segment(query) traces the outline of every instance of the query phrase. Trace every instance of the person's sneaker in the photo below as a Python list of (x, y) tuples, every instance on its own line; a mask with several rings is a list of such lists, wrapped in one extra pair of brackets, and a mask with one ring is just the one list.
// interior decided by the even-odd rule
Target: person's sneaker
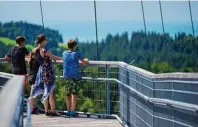
[(45, 112), (46, 117), (47, 116), (51, 116), (50, 112)]
[(30, 113), (33, 114), (39, 115), (40, 113), (36, 110), (34, 110)]
[(70, 116), (70, 111), (71, 113), (70, 109), (68, 112), (67, 110), (66, 116)]
[(60, 116), (60, 114), (56, 112), (51, 112), (51, 116)]
[(31, 113), (32, 114), (37, 114), (38, 115), (39, 114), (39, 110), (38, 107), (36, 109), (35, 107)]
[(75, 117), (76, 116), (75, 111), (70, 111), (70, 115), (71, 117)]

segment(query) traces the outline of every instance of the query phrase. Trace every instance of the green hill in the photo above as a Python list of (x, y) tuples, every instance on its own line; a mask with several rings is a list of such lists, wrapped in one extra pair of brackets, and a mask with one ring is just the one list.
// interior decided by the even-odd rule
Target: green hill
[[(0, 37), (0, 52), (1, 50), (0, 54), (0, 58), (4, 57), (7, 52), (8, 52), (10, 48), (15, 46), (16, 44), (15, 40), (10, 39), (5, 37)], [(51, 51), (56, 52), (57, 55), (61, 56), (63, 51), (67, 49), (67, 45), (62, 43), (58, 43), (58, 46), (56, 48), (52, 48)], [(34, 47), (34, 46), (30, 44), (26, 44), (26, 49), (27, 47), (28, 51), (31, 51)]]
[(47, 42), (46, 48), (50, 49), (58, 46), (58, 43), (61, 42), (61, 43), (63, 42), (62, 35), (56, 30), (51, 29), (49, 28), (45, 28), (45, 30), (42, 29), (44, 28), (40, 25), (33, 24), (25, 22), (19, 21), (21, 22), (15, 22), (1, 23), (0, 21), (0, 37), (6, 37), (15, 40), (16, 37), (19, 36), (25, 36), (27, 44), (35, 45), (34, 44), (37, 36), (42, 33), (45, 34), (48, 39), (48, 44)]
[[(5, 56), (5, 55), (9, 50), (10, 48), (15, 46), (16, 44), (15, 40), (10, 39), (5, 37), (0, 37), (0, 52), (1, 50), (0, 55), (1, 58)], [(26, 44), (26, 48), (30, 51), (35, 47), (30, 44)]]

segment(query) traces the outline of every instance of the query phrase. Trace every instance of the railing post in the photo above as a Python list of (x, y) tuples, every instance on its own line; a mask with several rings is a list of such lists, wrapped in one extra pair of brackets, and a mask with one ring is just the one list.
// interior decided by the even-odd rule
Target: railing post
[[(127, 97), (127, 106), (126, 104), (127, 110), (127, 114), (126, 119), (127, 117), (127, 121), (126, 121), (129, 126), (130, 124), (130, 100), (129, 91), (130, 93), (129, 89), (125, 89)], [(125, 70), (126, 68), (126, 85), (130, 86), (129, 77), (129, 72), (126, 66)]]
[[(110, 90), (109, 81), (106, 80), (106, 114), (110, 114), (110, 110), (111, 112), (110, 107)], [(109, 65), (104, 66), (106, 67), (106, 77), (108, 80), (109, 76), (109, 67), (110, 69)]]
[(27, 120), (26, 125), (27, 123), (26, 127), (31, 127), (31, 115), (30, 106), (29, 99), (27, 99), (27, 111), (26, 109), (27, 115)]
[(21, 107), (20, 113), (21, 111), (20, 115), (19, 119), (20, 117), (20, 120), (23, 120), (21, 121), (22, 127), (24, 126), (23, 116), (24, 108), (24, 92), (22, 90), (21, 99), (21, 105), (20, 109)]
[[(173, 80), (171, 84), (172, 88), (171, 87), (172, 90), (172, 100), (174, 100), (174, 84)], [(172, 120), (175, 120), (175, 112), (173, 107), (172, 110)], [(175, 123), (173, 121), (173, 127), (175, 126)]]
[[(154, 122), (155, 117), (154, 116), (155, 108), (153, 103), (151, 103), (152, 107), (152, 127), (156, 126)], [(152, 96), (150, 97), (155, 98), (155, 93), (154, 89), (155, 85), (153, 78), (152, 81)]]

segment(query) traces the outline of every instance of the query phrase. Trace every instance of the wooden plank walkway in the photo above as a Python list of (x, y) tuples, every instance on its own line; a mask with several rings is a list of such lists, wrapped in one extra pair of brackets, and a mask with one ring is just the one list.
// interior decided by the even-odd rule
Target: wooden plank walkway
[[(89, 127), (121, 127), (121, 125), (117, 119), (104, 119), (95, 117), (91, 117), (89, 118), (85, 116), (81, 115), (77, 117), (73, 118), (55, 117), (48, 117), (43, 114), (38, 114), (40, 115), (32, 115), (32, 127), (86, 127), (84, 126)], [(25, 117), (24, 121), (25, 127), (26, 125), (26, 119)]]

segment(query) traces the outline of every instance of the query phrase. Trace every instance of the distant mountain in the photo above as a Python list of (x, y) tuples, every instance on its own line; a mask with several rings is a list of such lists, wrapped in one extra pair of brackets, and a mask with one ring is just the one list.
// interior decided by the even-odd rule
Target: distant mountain
[[(8, 38), (2, 37), (0, 37), (0, 58), (3, 58), (6, 54), (11, 48), (12, 46), (13, 48), (16, 44), (15, 40), (12, 40)], [(26, 47), (30, 52), (32, 48), (33, 49), (35, 47), (29, 44), (26, 44)]]
[(11, 39), (15, 40), (16, 36), (17, 36), (21, 35), (26, 37), (26, 42), (32, 45), (34, 45), (36, 38), (39, 34), (43, 33), (47, 36), (48, 40), (47, 46), (45, 47), (50, 48), (55, 48), (57, 47), (59, 42), (63, 42), (62, 36), (59, 32), (59, 31), (47, 28), (43, 31), (42, 26), (20, 21), (21, 22), (15, 22), (1, 23), (0, 21), (0, 37), (7, 37)]
[[(13, 40), (9, 38), (4, 37), (0, 37), (0, 58), (3, 58), (6, 54), (11, 48), (12, 46), (13, 48), (16, 44), (15, 40)], [(62, 43), (58, 43), (58, 46), (50, 49), (51, 51), (57, 55), (61, 56), (63, 52), (63, 51), (67, 49), (67, 45)], [(27, 42), (28, 43), (24, 46), (29, 50), (27, 51), (31, 51), (34, 47), (34, 45), (31, 45), (31, 44)]]

